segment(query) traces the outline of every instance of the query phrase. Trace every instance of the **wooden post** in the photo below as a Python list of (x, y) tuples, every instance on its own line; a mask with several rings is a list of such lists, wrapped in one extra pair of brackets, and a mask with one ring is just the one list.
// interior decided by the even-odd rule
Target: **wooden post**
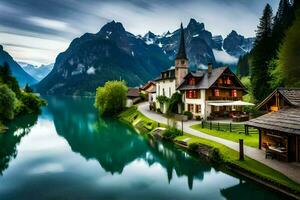
[(158, 127), (160, 127), (160, 123), (158, 121)]
[(299, 162), (299, 138), (300, 137), (296, 136), (296, 162)]
[(229, 125), (230, 132), (232, 132), (232, 126), (231, 121)]
[(244, 160), (244, 152), (243, 139), (239, 139), (239, 160), (242, 161)]
[(259, 149), (261, 149), (262, 138), (262, 134), (260, 128), (259, 130)]
[(244, 125), (245, 131), (245, 135), (248, 135), (248, 126), (246, 125)]
[(204, 121), (201, 122), (202, 128), (203, 130), (204, 127)]

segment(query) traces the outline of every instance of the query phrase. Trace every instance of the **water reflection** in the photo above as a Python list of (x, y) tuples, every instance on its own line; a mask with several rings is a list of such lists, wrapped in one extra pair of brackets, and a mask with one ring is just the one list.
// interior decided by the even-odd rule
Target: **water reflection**
[(7, 132), (3, 134), (0, 134), (0, 175), (2, 175), (4, 170), (8, 168), (9, 164), (10, 161), (17, 156), (17, 146), (20, 142), (23, 137), (29, 133), (32, 127), (36, 124), (39, 115), (33, 114), (29, 115), (24, 115), (17, 118), (12, 122), (8, 124), (8, 128), (9, 128)]

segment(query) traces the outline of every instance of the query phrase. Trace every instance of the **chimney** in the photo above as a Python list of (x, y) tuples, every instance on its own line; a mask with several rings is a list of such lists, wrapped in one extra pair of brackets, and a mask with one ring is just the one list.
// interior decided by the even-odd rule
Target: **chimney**
[(213, 67), (212, 63), (208, 63), (208, 67), (207, 72), (208, 70), (208, 75), (211, 75), (212, 71), (212, 67)]

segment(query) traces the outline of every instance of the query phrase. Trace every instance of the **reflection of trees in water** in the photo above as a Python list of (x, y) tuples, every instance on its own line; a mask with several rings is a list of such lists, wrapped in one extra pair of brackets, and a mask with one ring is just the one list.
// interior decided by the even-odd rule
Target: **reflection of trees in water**
[(16, 157), (17, 155), (17, 146), (20, 142), (23, 136), (27, 135), (30, 131), (32, 127), (36, 124), (38, 118), (38, 114), (33, 114), (29, 115), (24, 115), (16, 118), (16, 119), (9, 123), (7, 133), (1, 134), (0, 137), (0, 175), (2, 175), (3, 171), (8, 168), (10, 160)]
[(64, 98), (63, 100), (61, 99), (48, 100), (49, 105), (49, 109), (53, 116), (57, 133), (65, 138), (74, 152), (77, 152), (87, 159), (97, 159), (104, 170), (113, 173), (121, 173), (126, 165), (137, 159), (143, 159), (150, 165), (156, 163), (160, 163), (166, 170), (168, 174), (168, 180), (171, 182), (173, 170), (179, 176), (187, 176), (189, 188), (192, 189), (194, 179), (202, 180), (205, 171), (211, 171), (211, 166), (204, 162), (201, 162), (189, 156), (184, 152), (175, 148), (172, 144), (163, 144), (153, 140), (149, 140), (139, 135), (132, 129), (128, 126), (116, 120), (110, 119), (105, 119), (98, 117), (96, 110), (92, 107), (93, 103), (93, 99), (80, 99)]

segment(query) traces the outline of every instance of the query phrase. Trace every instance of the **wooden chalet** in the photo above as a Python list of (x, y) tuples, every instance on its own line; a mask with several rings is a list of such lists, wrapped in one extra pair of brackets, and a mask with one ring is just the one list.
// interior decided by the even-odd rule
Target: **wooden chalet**
[(231, 117), (242, 114), (242, 107), (248, 103), (242, 101), (243, 97), (246, 93), (246, 89), (240, 81), (232, 71), (227, 67), (222, 67), (213, 69), (210, 63), (207, 70), (199, 70), (189, 73), (185, 76), (184, 80), (181, 84), (177, 89), (184, 94), (185, 109), (191, 112), (195, 115), (199, 115), (205, 118), (224, 118)]
[(300, 89), (288, 89), (280, 88), (276, 90), (257, 106), (258, 109), (264, 110), (268, 112), (267, 114), (251, 120), (246, 123), (246, 132), (248, 127), (256, 127), (259, 131), (259, 149), (263, 148), (273, 157), (280, 160), (291, 162), (300, 162)]

